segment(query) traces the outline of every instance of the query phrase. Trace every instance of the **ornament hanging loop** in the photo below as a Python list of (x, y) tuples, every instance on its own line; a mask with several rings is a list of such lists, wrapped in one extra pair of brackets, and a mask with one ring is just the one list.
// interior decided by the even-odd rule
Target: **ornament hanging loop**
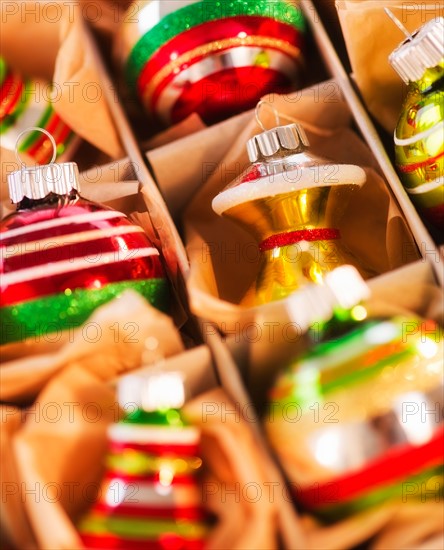
[(406, 28), (401, 22), (393, 13), (389, 8), (385, 7), (384, 10), (385, 12), (395, 24), (403, 33), (409, 41), (413, 41), (413, 37)]
[(22, 137), (27, 134), (33, 131), (38, 131), (43, 133), (47, 136), (51, 143), (53, 150), (52, 158), (48, 164), (52, 164), (55, 162), (57, 154), (57, 145), (53, 136), (46, 130), (42, 128), (38, 127), (29, 127), (22, 131), (18, 136), (15, 143), (15, 155), (18, 162), (22, 169), (26, 167), (26, 165), (20, 157), (19, 150), (19, 144)]
[(263, 108), (263, 107), (267, 107), (273, 111), (274, 117), (275, 115), (276, 126), (280, 126), (280, 118), (279, 113), (275, 107), (271, 104), (271, 102), (265, 100), (261, 100), (256, 104), (255, 115), (256, 121), (263, 131), (267, 131), (267, 130), (262, 122), (260, 118), (260, 113)]

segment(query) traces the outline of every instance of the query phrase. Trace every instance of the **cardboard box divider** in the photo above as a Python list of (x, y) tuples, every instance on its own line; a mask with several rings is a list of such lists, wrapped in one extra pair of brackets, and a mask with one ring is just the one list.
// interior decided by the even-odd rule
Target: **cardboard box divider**
[(432, 239), (403, 186), (386, 152), (374, 125), (363, 104), (357, 92), (351, 76), (347, 74), (323, 25), (316, 9), (311, 0), (301, 0), (301, 3), (310, 22), (314, 36), (320, 50), (325, 53), (324, 60), (340, 86), (346, 98), (355, 120), (365, 140), (371, 149), (394, 195), (408, 222), (422, 257), (431, 263), (437, 279), (441, 285), (444, 284), (444, 271), (436, 258), (444, 258)]
[(91, 50), (103, 87), (103, 91), (108, 103), (109, 108), (116, 124), (120, 131), (120, 138), (130, 160), (135, 166), (141, 185), (147, 188), (147, 204), (153, 227), (161, 248), (170, 245), (175, 257), (169, 263), (169, 268), (174, 276), (178, 271), (184, 275), (188, 272), (188, 263), (186, 253), (176, 228), (169, 215), (167, 207), (149, 171), (146, 160), (141, 153), (139, 147), (129, 124), (128, 120), (116, 98), (114, 88), (91, 32), (85, 22), (85, 34), (91, 45)]
[[(439, 262), (431, 261), (430, 252), (439, 253), (402, 187), (384, 150), (370, 119), (361, 103), (349, 77), (345, 71), (323, 26), (316, 9), (311, 0), (301, 0), (301, 6), (307, 18), (317, 46), (328, 69), (334, 77), (346, 99), (355, 121), (388, 181), (392, 192), (395, 196), (408, 222), (424, 261), (428, 262), (428, 268), (420, 271), (406, 267), (404, 272), (422, 273), (425, 281), (430, 268), (437, 280), (442, 280)], [(91, 34), (88, 33), (96, 59), (98, 70), (101, 75), (110, 109), (121, 132), (121, 138), (129, 159), (138, 168), (138, 174), (155, 230), (163, 247), (173, 245), (177, 258), (177, 267), (182, 277), (186, 278), (189, 268), (185, 249), (171, 216), (167, 205), (150, 173), (122, 108), (116, 100), (111, 81)], [(231, 360), (234, 372), (220, 378), (229, 386), (229, 393), (235, 401), (245, 402), (246, 397), (241, 384), (230, 384), (230, 380), (235, 380), (239, 373), (235, 365)], [(202, 336), (205, 341), (211, 340), (210, 347), (214, 350), (221, 349), (217, 342), (218, 336), (203, 331)], [(227, 125), (241, 126), (244, 119), (250, 115), (245, 113), (223, 123)], [(231, 368), (221, 365), (227, 362), (226, 355), (219, 366), (224, 371), (230, 372)], [(184, 202), (173, 205), (174, 214), (178, 214)], [(174, 190), (162, 189), (164, 195), (174, 196)], [(172, 142), (167, 147), (169, 152), (174, 149), (176, 143)], [(156, 150), (147, 153), (148, 157), (156, 157)], [(377, 286), (377, 277), (374, 282)]]
[[(267, 473), (270, 481), (282, 488), (278, 512), (281, 535), (286, 548), (291, 548), (297, 541), (303, 541), (303, 534), (294, 508), (287, 498), (282, 497), (286, 483), (270, 454), (269, 448), (259, 427), (260, 420), (251, 408), (252, 403), (243, 385), (239, 372), (231, 354), (218, 334), (200, 331), (211, 352), (219, 383), (238, 409), (240, 416), (247, 422), (251, 429), (262, 461), (267, 465)], [(87, 30), (88, 38), (91, 42), (97, 68), (102, 80), (105, 95), (108, 101), (109, 107), (117, 125), (121, 131), (121, 140), (130, 160), (137, 168), (137, 173), (148, 204), (150, 217), (152, 216), (153, 226), (161, 242), (165, 246), (165, 232), (168, 236), (168, 241), (176, 246), (178, 275), (185, 277), (188, 271), (188, 263), (185, 249), (172, 219), (169, 213), (168, 208), (156, 185), (144, 160), (124, 112), (115, 98), (111, 81), (93, 38), (91, 32)], [(194, 384), (201, 384), (195, 374), (190, 376)], [(175, 365), (180, 366), (180, 355)], [(201, 375), (208, 376), (203, 371)], [(170, 363), (176, 360), (170, 359)]]
[(441, 264), (444, 259), (444, 247), (439, 249), (432, 238), (404, 188), (387, 153), (376, 129), (365, 107), (353, 78), (353, 74), (347, 73), (324, 27), (318, 12), (311, 0), (300, 0), (301, 4), (310, 23), (313, 34), (320, 51), (324, 53), (324, 60), (332, 74), (340, 85), (349, 106), (353, 114), (355, 121), (378, 163), (397, 201), (407, 220), (421, 255), (425, 260), (430, 262), (435, 274), (436, 278), (440, 285), (444, 285), (444, 271)]

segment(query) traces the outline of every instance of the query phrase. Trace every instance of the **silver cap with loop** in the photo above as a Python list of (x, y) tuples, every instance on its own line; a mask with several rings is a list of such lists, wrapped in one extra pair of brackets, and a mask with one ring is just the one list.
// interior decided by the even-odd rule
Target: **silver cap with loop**
[[(292, 154), (296, 154), (304, 151), (309, 145), (308, 139), (302, 126), (297, 123), (282, 126), (277, 112), (271, 104), (265, 101), (261, 101), (257, 104), (256, 111), (256, 119), (258, 123), (264, 131), (247, 141), (247, 150), (250, 162), (256, 162), (259, 160), (269, 160), (273, 157), (281, 158)], [(273, 110), (276, 121), (276, 127), (268, 130), (265, 129), (259, 117), (260, 110), (263, 106), (267, 106)]]
[(406, 40), (399, 45), (389, 56), (389, 62), (405, 83), (413, 82), (417, 80), (421, 79), (427, 69), (435, 67), (443, 60), (444, 54), (444, 17), (439, 17), (430, 21), (424, 25), (412, 35), (407, 34)]
[(174, 371), (160, 371), (155, 368), (151, 369), (130, 374), (124, 376), (119, 379), (117, 389), (118, 401), (121, 407), (126, 411), (130, 404), (135, 408), (141, 409), (148, 412), (173, 408), (178, 409), (182, 407), (185, 401), (184, 374)]
[[(24, 197), (33, 200), (43, 199), (51, 193), (64, 196), (68, 195), (71, 191), (75, 190), (80, 191), (79, 174), (77, 164), (73, 162), (63, 163), (54, 163), (57, 153), (55, 140), (51, 134), (42, 128), (36, 127), (30, 127), (24, 131), (17, 137), (15, 150), (17, 159), (22, 168), (9, 174), (7, 178), (11, 202), (16, 204), (22, 201)], [(53, 155), (49, 164), (26, 167), (20, 158), (18, 151), (18, 145), (22, 136), (31, 131), (39, 131), (45, 134), (49, 139), (53, 148)]]

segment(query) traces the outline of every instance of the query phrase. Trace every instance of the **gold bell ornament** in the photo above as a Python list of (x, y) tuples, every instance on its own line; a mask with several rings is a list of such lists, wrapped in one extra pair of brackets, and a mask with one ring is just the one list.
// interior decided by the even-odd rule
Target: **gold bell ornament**
[(353, 264), (359, 269), (359, 262), (347, 248), (341, 237), (339, 223), (351, 194), (359, 190), (367, 179), (363, 169), (355, 165), (338, 164), (316, 156), (308, 151), (309, 143), (303, 127), (297, 123), (281, 126), (276, 112), (277, 127), (266, 131), (259, 118), (260, 102), (256, 109), (256, 118), (264, 131), (247, 142), (248, 155), (252, 165), (213, 199), (212, 206), (216, 213), (233, 220), (255, 237), (261, 254), (259, 271), (257, 277), (241, 301), (241, 305), (252, 307), (284, 298), (309, 283), (322, 284), (324, 275), (343, 264)]

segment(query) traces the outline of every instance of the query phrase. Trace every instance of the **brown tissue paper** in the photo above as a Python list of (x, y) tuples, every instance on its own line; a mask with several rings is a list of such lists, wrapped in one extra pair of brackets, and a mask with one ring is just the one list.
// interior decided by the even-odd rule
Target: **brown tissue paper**
[[(112, 388), (88, 368), (87, 362), (68, 361), (63, 370), (48, 383), (24, 417), (25, 421), (14, 435), (13, 445), (22, 487), (39, 487), (45, 498), (29, 497), (22, 501), (22, 512), (29, 517), (39, 548), (64, 549), (82, 548), (74, 525), (87, 510), (103, 475), (103, 460), (107, 447), (106, 426), (118, 419), (119, 413)], [(230, 409), (235, 408), (221, 389), (197, 395), (194, 382), (190, 393), (196, 396), (185, 407), (185, 415), (202, 429), (202, 456), (205, 467), (205, 477), (202, 487), (202, 502), (217, 515), (217, 522), (207, 546), (210, 549), (234, 548), (239, 549), (262, 548), (271, 549), (277, 547), (276, 505), (268, 498), (255, 502), (243, 498), (241, 489), (248, 482), (265, 489), (265, 470), (248, 427), (244, 421), (234, 418), (221, 422), (219, 414), (203, 418), (204, 407), (209, 403), (214, 407)], [(216, 383), (214, 377), (208, 377), (208, 371), (211, 367), (210, 354), (203, 349), (181, 354), (165, 363), (164, 368), (179, 368), (186, 373), (201, 373), (195, 382), (200, 382), (205, 372), (208, 380), (206, 391)], [(236, 484), (239, 489), (232, 502), (226, 492)], [(57, 422), (52, 421), (54, 410), (58, 415)]]
[(369, 111), (389, 133), (394, 131), (401, 108), (406, 89), (403, 82), (388, 62), (388, 55), (406, 38), (384, 11), (384, 7), (388, 7), (409, 32), (413, 32), (428, 21), (444, 14), (443, 2), (403, 2), (399, 0), (336, 0), (336, 5), (354, 77)]
[[(160, 354), (166, 357), (179, 353), (183, 349), (183, 345), (170, 317), (150, 306), (145, 299), (132, 291), (127, 291), (111, 302), (97, 309), (84, 325), (76, 329), (61, 332), (56, 342), (48, 342), (43, 336), (37, 343), (30, 339), (24, 344), (10, 344), (2, 347), (2, 366), (0, 370), (0, 400), (14, 402), (28, 401), (36, 395), (54, 375), (65, 368), (67, 364), (81, 364), (82, 368), (92, 373), (100, 379), (107, 380), (138, 367), (148, 337), (153, 337), (157, 340)], [(100, 336), (99, 340), (86, 338), (88, 325), (93, 325)], [(119, 337), (116, 337), (116, 322), (119, 328)]]
[(0, 507), (0, 547), (7, 547), (11, 545), (25, 550), (37, 547), (35, 542), (28, 519), (24, 510), (20, 487), (21, 482), (13, 450), (12, 442), (24, 420), (24, 415), (20, 409), (11, 405), (0, 405), (0, 453), (2, 496)]

